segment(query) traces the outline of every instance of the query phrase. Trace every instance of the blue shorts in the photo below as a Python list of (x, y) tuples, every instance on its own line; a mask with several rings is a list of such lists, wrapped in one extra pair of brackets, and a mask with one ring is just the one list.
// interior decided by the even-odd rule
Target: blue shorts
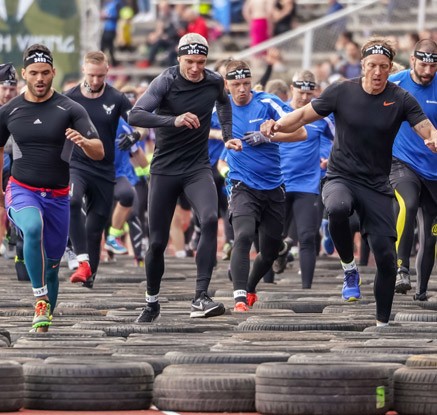
[(7, 186), (5, 194), (5, 205), (10, 221), (20, 230), (13, 221), (9, 212), (12, 209), (17, 212), (25, 208), (34, 207), (40, 211), (43, 222), (43, 242), (45, 251), (48, 258), (57, 259), (62, 257), (67, 243), (69, 227), (70, 213), (70, 206), (69, 202), (68, 189), (53, 190), (47, 189), (37, 189), (26, 185), (18, 184), (12, 177)]

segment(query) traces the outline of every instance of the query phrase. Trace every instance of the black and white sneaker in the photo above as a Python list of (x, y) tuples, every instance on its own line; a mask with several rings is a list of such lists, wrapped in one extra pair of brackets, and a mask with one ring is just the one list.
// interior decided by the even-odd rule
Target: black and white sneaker
[(158, 303), (152, 307), (150, 304), (146, 304), (141, 313), (135, 321), (137, 323), (151, 323), (156, 321), (160, 319), (160, 304)]
[(210, 317), (219, 316), (225, 313), (225, 308), (223, 304), (218, 302), (213, 301), (204, 291), (198, 298), (192, 301), (190, 318), (206, 318)]

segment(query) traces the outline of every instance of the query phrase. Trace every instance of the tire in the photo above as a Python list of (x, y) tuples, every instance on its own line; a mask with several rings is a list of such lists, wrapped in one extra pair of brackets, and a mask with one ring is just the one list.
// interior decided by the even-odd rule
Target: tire
[(146, 363), (124, 363), (120, 362), (90, 363), (85, 362), (81, 364), (43, 364), (24, 364), (25, 388), (25, 394), (24, 407), (30, 409), (63, 410), (72, 410), (76, 411), (87, 410), (122, 410), (147, 409), (151, 406), (154, 376), (152, 367)]
[(18, 411), (23, 407), (24, 401), (24, 383), (23, 368), (19, 363), (12, 361), (0, 361), (0, 412), (13, 412)]
[(402, 415), (437, 415), (437, 369), (431, 368), (424, 369), (407, 367), (397, 370), (394, 375), (395, 410)]
[(228, 374), (212, 376), (197, 375), (192, 377), (182, 376), (165, 376), (161, 374), (155, 379), (154, 394), (154, 404), (161, 410), (195, 412), (254, 412), (255, 408), (255, 376), (252, 374)]
[(267, 353), (269, 352), (235, 353), (193, 353), (173, 352), (169, 352), (164, 356), (169, 359), (172, 364), (195, 364), (218, 363), (222, 364), (225, 363), (248, 363), (257, 364), (267, 362), (286, 362), (290, 354), (289, 353), (275, 352)]
[(389, 375), (387, 369), (373, 365), (338, 364), (314, 365), (302, 365), (267, 363), (259, 366), (256, 373), (256, 410), (263, 414), (282, 414), (303, 415), (309, 414), (338, 415), (348, 415), (352, 414), (369, 415), (385, 414), (389, 408), (392, 394)]

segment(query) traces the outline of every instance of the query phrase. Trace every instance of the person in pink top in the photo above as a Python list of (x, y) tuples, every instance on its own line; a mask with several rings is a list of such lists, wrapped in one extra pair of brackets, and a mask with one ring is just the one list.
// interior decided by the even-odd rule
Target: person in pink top
[(254, 46), (270, 38), (273, 31), (273, 16), (275, 1), (273, 0), (246, 0), (243, 7), (243, 15), (250, 28), (250, 37), (251, 41), (250, 46)]

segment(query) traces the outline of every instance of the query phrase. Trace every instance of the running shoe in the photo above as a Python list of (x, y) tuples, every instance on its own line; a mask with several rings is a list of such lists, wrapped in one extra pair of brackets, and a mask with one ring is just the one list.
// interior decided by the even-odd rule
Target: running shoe
[(38, 300), (35, 306), (35, 312), (32, 324), (32, 328), (36, 329), (40, 327), (50, 326), (52, 323), (51, 307), (47, 300)]
[(274, 273), (278, 274), (283, 273), (286, 268), (288, 260), (288, 254), (290, 250), (292, 244), (287, 241), (284, 241), (282, 247), (281, 252), (278, 256), (273, 263), (272, 268)]
[(233, 246), (233, 243), (231, 242), (226, 242), (223, 247), (222, 252), (222, 260), (226, 260), (226, 261), (230, 260)]
[(68, 265), (68, 268), (71, 270), (76, 270), (79, 266), (79, 262), (77, 259), (77, 257), (73, 250), (68, 247), (67, 247), (64, 254), (64, 257)]
[(428, 298), (426, 292), (424, 293), (418, 294), (416, 293), (413, 298), (414, 301), (428, 301)]
[(342, 296), (343, 300), (350, 302), (359, 300), (361, 298), (360, 287), (361, 282), (359, 273), (357, 269), (352, 270), (344, 272), (344, 280), (342, 292)]
[(412, 287), (411, 288), (410, 275), (408, 269), (404, 267), (400, 267), (397, 271), (395, 287), (395, 292), (397, 293), (406, 294)]
[(237, 302), (234, 307), (234, 312), (245, 312), (249, 311), (249, 308), (247, 304), (243, 302)]
[(85, 283), (92, 276), (92, 272), (88, 261), (81, 261), (80, 260), (78, 269), (71, 275), (70, 280), (72, 283), (76, 283), (80, 282)]
[(248, 291), (247, 296), (247, 302), (248, 306), (252, 307), (254, 304), (254, 303), (258, 301), (258, 297), (257, 297), (256, 293), (249, 293)]
[(328, 219), (324, 219), (323, 218), (321, 227), (322, 233), (322, 248), (325, 254), (330, 255), (334, 254), (335, 247), (329, 231), (329, 223)]
[(145, 266), (145, 262), (144, 258), (140, 257), (136, 257), (138, 258), (135, 258), (135, 263), (136, 267), (140, 268), (144, 268)]
[(96, 273), (93, 273), (90, 278), (89, 278), (84, 282), (82, 284), (83, 287), (87, 288), (92, 289), (95, 281), (96, 275)]
[(121, 239), (116, 238), (113, 236), (108, 236), (105, 243), (105, 248), (106, 250), (118, 255), (124, 255), (128, 253), (128, 252), (127, 248), (123, 246), (120, 240)]
[(137, 323), (150, 323), (159, 320), (161, 316), (160, 315), (160, 304), (158, 303), (152, 307), (149, 303), (146, 303), (146, 305), (143, 309), (141, 313), (135, 321)]
[(17, 256), (15, 256), (15, 268), (17, 276), (18, 281), (30, 281), (30, 278), (28, 274), (27, 269), (24, 262), (24, 259), (22, 259)]
[(206, 318), (221, 315), (225, 313), (225, 308), (223, 304), (218, 302), (213, 301), (204, 291), (198, 298), (192, 301), (191, 307), (191, 311), (190, 318)]

